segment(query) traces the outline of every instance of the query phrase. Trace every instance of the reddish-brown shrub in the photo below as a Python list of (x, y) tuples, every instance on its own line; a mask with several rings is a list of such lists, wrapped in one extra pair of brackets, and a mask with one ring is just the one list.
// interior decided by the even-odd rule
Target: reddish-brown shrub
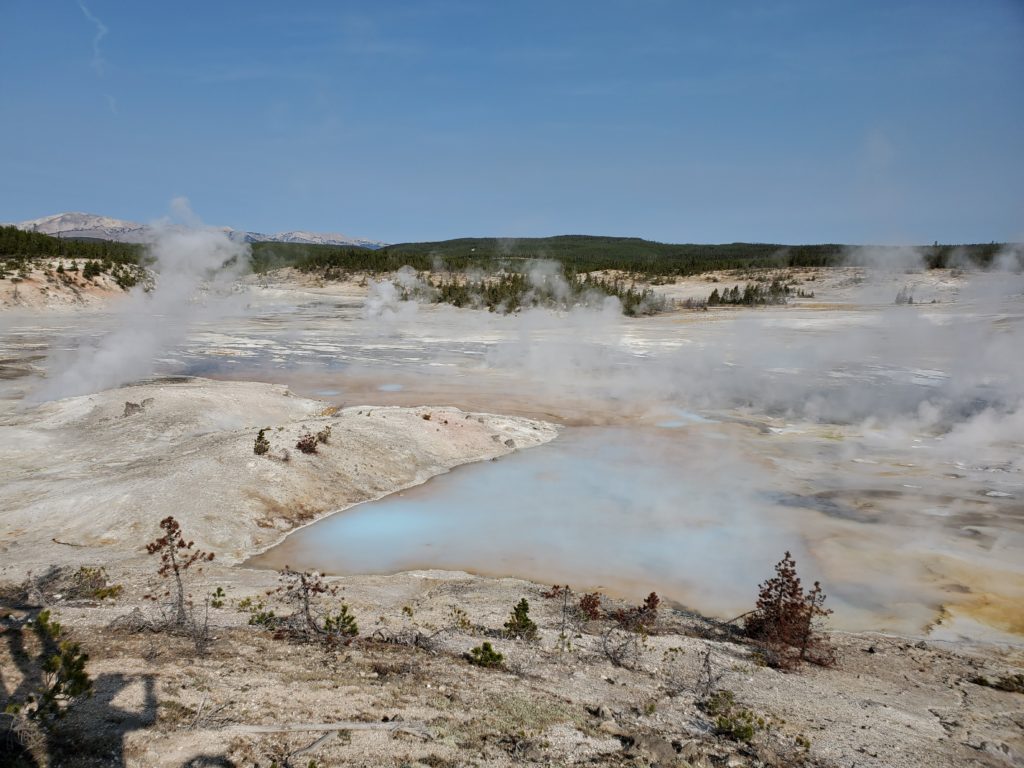
[(601, 597), (598, 592), (586, 594), (581, 597), (578, 605), (580, 612), (590, 620), (596, 620), (601, 618), (602, 613)]
[(312, 454), (317, 452), (317, 437), (310, 433), (304, 433), (299, 439), (296, 444), (296, 448), (305, 454)]
[(561, 599), (567, 594), (571, 593), (571, 588), (567, 585), (563, 586), (557, 585), (553, 585), (550, 590), (542, 591), (541, 596), (546, 599)]
[(761, 584), (756, 607), (744, 620), (744, 632), (761, 645), (768, 663), (773, 666), (789, 670), (805, 661), (823, 665), (834, 664), (834, 651), (821, 630), (821, 623), (832, 611), (824, 607), (825, 596), (819, 582), (815, 582), (812, 589), (805, 594), (796, 571), (795, 561), (787, 550), (784, 557), (775, 567), (775, 576)]
[(186, 609), (190, 598), (186, 593), (184, 581), (186, 572), (197, 563), (212, 561), (215, 553), (208, 553), (194, 548), (194, 542), (185, 540), (182, 534), (180, 525), (173, 516), (168, 516), (160, 522), (160, 527), (166, 533), (162, 537), (146, 545), (147, 553), (152, 554), (159, 554), (161, 563), (157, 574), (163, 578), (173, 578), (175, 587), (174, 594), (169, 589), (163, 594), (171, 600), (173, 615), (173, 623), (181, 628), (188, 623), (188, 613)]
[(658, 607), (661, 601), (657, 594), (652, 591), (640, 606), (628, 609), (619, 609), (613, 612), (611, 616), (621, 628), (636, 631), (647, 631), (657, 622)]

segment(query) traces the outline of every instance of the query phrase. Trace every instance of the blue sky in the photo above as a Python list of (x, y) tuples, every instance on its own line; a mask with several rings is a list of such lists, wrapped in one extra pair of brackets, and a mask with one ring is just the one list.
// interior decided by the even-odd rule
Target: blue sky
[(342, 2), (172, 2), (0, 0), (0, 222), (75, 209), (145, 222), (166, 214), (172, 197), (186, 195), (204, 221), (247, 229), (339, 231), (393, 242), (475, 235), (526, 236), (571, 233), (632, 235), (677, 242), (970, 242), (1024, 238), (1024, 7), (1022, 0), (755, 1), (605, 0), (492, 3), (479, 0)]

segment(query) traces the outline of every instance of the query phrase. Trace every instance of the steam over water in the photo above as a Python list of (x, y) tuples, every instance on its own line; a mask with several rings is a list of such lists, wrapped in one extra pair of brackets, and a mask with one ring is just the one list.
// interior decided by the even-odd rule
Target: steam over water
[[(682, 428), (573, 427), (557, 442), (480, 467), (466, 467), (399, 495), (364, 504), (292, 534), (283, 544), (250, 562), (253, 566), (278, 568), (296, 563), (334, 573), (384, 573), (427, 567), (468, 570), (495, 575), (525, 574), (547, 583), (573, 583), (579, 587), (608, 589), (638, 599), (654, 589), (710, 613), (737, 615), (750, 608), (751, 587), (764, 577), (766, 568), (787, 548), (816, 576), (825, 568), (805, 546), (802, 531), (839, 532), (850, 525), (842, 520), (823, 519), (817, 501), (795, 496), (780, 504), (770, 472), (730, 451), (729, 444), (739, 430), (710, 423)], [(860, 578), (856, 584), (837, 584), (831, 595), (848, 626), (874, 626), (883, 615), (888, 625), (912, 631), (932, 618), (932, 610), (921, 602), (892, 601), (893, 590)], [(893, 534), (890, 529), (876, 538), (880, 543)]]

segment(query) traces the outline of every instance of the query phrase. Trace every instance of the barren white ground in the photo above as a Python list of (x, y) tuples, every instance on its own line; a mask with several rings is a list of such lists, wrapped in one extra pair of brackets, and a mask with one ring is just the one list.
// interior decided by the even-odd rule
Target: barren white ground
[[(926, 564), (965, 633), (994, 631), (1009, 644), (909, 640), (867, 632), (837, 635), (838, 666), (788, 675), (758, 665), (747, 647), (700, 635), (679, 607), (667, 609), (631, 671), (611, 666), (592, 630), (573, 637), (573, 652), (557, 651), (560, 613), (532, 582), (434, 571), (337, 579), (365, 637), (443, 630), (431, 652), (373, 644), (329, 651), (287, 645), (248, 626), (236, 603), (274, 588), (276, 575), (230, 565), (280, 540), (287, 531), (345, 506), (410, 486), (464, 462), (484, 460), (547, 442), (559, 432), (548, 420), (576, 424), (636, 423), (648, 429), (675, 417), (657, 387), (645, 389), (642, 403), (617, 399), (619, 380), (560, 342), (568, 338), (643, 358), (690, 343), (714, 347), (743, 315), (733, 310), (594, 324), (523, 327), (511, 320), (438, 308), (367, 319), (362, 308), (365, 286), (325, 284), (284, 275), (256, 284), (250, 315), (195, 327), (182, 347), (165, 352), (163, 372), (207, 372), (231, 380), (164, 380), (38, 405), (24, 403), (52, 348), (68, 343), (69, 330), (96, 334), (118, 319), (105, 313), (9, 314), (3, 325), (4, 395), (0, 429), (0, 579), (11, 582), (52, 565), (105, 565), (124, 595), (104, 604), (45, 596), (91, 654), (100, 695), (78, 715), (96, 736), (123, 736), (123, 760), (130, 765), (180, 765), (202, 754), (267, 766), (278, 747), (298, 748), (313, 737), (239, 736), (219, 725), (401, 717), (428, 724), (434, 738), (426, 743), (366, 732), (329, 745), (316, 757), (324, 764), (406, 765), (607, 764), (756, 764), (743, 748), (709, 734), (712, 724), (693, 702), (701, 655), (709, 649), (722, 686), (772, 723), (763, 743), (797, 760), (796, 737), (811, 739), (810, 758), (840, 767), (1018, 765), (1024, 752), (1022, 697), (970, 683), (978, 673), (993, 678), (1020, 671), (1020, 568), (1014, 562), (1020, 466), (1012, 435), (991, 446), (1005, 461), (956, 467), (957, 459), (937, 450), (927, 461), (910, 461), (920, 436), (867, 431), (862, 424), (827, 427), (781, 415), (705, 408), (723, 421), (708, 428), (736, 443), (741, 460), (784, 475), (785, 486), (806, 494), (839, 471), (845, 488), (939, 484), (934, 493), (978, 502), (950, 525), (979, 530), (966, 547)], [(146, 603), (155, 570), (142, 547), (172, 513), (198, 545), (219, 553), (196, 590), (222, 586), (230, 597), (212, 616), (218, 641), (208, 657), (192, 659), (185, 640), (130, 635), (105, 629), (110, 620)], [(853, 273), (825, 272), (815, 279), (816, 297), (758, 319), (808, 329), (856, 323), (873, 314), (863, 281)], [(512, 603), (528, 596), (542, 632), (538, 645), (494, 639), (511, 672), (470, 668), (459, 656), (504, 623)], [(820, 519), (810, 539), (835, 578), (851, 575), (842, 551), (858, 540), (856, 522)], [(917, 488), (854, 505), (861, 514), (897, 518), (890, 539), (911, 533)], [(966, 282), (945, 272), (914, 276), (935, 314), (950, 311)], [(294, 449), (298, 435), (329, 425), (332, 438), (312, 456)], [(877, 290), (880, 308), (908, 278), (896, 274)], [(268, 426), (271, 456), (253, 456), (255, 431)], [(700, 296), (712, 283), (685, 282), (665, 289)], [(896, 545), (878, 560), (880, 579), (900, 555)], [(125, 402), (144, 406), (125, 416)]]

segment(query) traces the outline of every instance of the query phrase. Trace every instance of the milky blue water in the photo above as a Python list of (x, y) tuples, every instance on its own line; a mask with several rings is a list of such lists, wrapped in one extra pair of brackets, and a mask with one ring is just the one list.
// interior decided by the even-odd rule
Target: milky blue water
[[(798, 522), (814, 512), (772, 504), (758, 489), (770, 487), (770, 477), (722, 445), (691, 429), (569, 428), (555, 442), (483, 464), (466, 465), (408, 491), (351, 508), (291, 534), (283, 544), (249, 563), (256, 566), (313, 568), (334, 574), (389, 573), (422, 568), (453, 569), (605, 589), (638, 597), (650, 591), (721, 612), (741, 611), (749, 602), (757, 584), (787, 548), (799, 556), (805, 554)], [(722, 579), (707, 578), (718, 571)]]

